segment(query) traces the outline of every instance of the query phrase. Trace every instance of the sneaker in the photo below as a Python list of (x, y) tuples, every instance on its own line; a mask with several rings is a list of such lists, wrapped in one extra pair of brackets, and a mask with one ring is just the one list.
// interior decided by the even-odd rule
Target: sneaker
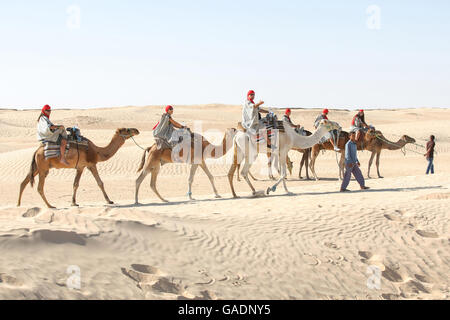
[(366, 190), (371, 188), (365, 186), (360, 188), (362, 189), (360, 190)]
[(346, 189), (341, 189), (340, 192), (350, 192), (350, 190)]
[(334, 151), (338, 152), (342, 151), (337, 147), (335, 145), (334, 150)]

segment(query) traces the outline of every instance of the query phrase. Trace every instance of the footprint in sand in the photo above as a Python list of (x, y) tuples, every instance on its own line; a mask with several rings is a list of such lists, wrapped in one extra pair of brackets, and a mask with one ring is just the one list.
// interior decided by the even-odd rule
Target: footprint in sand
[(410, 280), (399, 287), (403, 295), (408, 296), (406, 295), (414, 294), (418, 294), (422, 292), (425, 293), (429, 294), (430, 292), (424, 285), (419, 282), (414, 280)]
[(37, 207), (35, 207), (28, 209), (24, 214), (23, 212), (22, 217), (28, 218), (29, 217), (34, 217), (38, 215), (41, 209)]
[(414, 276), (418, 281), (431, 284), (432, 282), (433, 284), (433, 280), (430, 276), (426, 275), (415, 274)]
[(430, 231), (420, 230), (416, 230), (416, 233), (423, 237), (428, 238), (439, 238), (439, 236), (436, 232)]
[(383, 293), (385, 294), (381, 294), (381, 297), (386, 300), (398, 300), (402, 297), (398, 294), (388, 293)]
[(382, 276), (388, 280), (392, 282), (402, 282), (404, 281), (404, 277), (394, 268), (386, 266), (384, 271), (382, 271)]
[(329, 248), (332, 249), (336, 249), (336, 250), (340, 249), (335, 243), (329, 242), (325, 242), (324, 245)]
[(402, 221), (402, 218), (400, 216), (392, 214), (385, 214), (384, 217), (389, 220), (392, 221)]
[[(211, 299), (216, 299), (215, 294), (207, 290), (202, 292), (201, 291), (202, 296), (196, 296), (191, 294), (186, 290), (188, 286), (184, 285), (181, 280), (175, 281), (175, 278), (169, 278), (159, 269), (150, 265), (138, 264), (132, 264), (131, 269), (125, 268), (121, 268), (122, 273), (137, 282), (137, 287), (143, 291), (145, 297), (150, 299), (159, 298), (164, 298), (184, 300), (189, 300), (198, 299), (202, 300)], [(205, 270), (199, 270), (199, 272), (207, 274)]]
[(205, 271), (207, 270), (202, 269), (198, 271), (198, 272), (207, 279), (205, 282), (198, 282), (194, 284), (199, 285), (211, 285), (215, 283), (216, 279), (213, 277), (209, 276), (209, 274)]
[(5, 273), (0, 273), (0, 283), (6, 284), (6, 285), (14, 287), (21, 287), (25, 284), (22, 281), (16, 278)]

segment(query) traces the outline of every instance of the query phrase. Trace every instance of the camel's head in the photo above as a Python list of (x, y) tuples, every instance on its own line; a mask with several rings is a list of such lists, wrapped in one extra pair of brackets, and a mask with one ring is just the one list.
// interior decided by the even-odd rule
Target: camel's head
[(416, 141), (415, 139), (406, 135), (403, 135), (401, 138), (401, 140), (405, 141), (407, 143), (415, 143)]
[(126, 140), (134, 136), (139, 135), (139, 130), (135, 128), (120, 128), (116, 130), (116, 134), (120, 136)]
[(319, 126), (323, 126), (327, 128), (328, 131), (336, 130), (340, 130), (342, 129), (340, 125), (336, 122), (331, 121), (326, 119), (324, 119), (319, 122)]

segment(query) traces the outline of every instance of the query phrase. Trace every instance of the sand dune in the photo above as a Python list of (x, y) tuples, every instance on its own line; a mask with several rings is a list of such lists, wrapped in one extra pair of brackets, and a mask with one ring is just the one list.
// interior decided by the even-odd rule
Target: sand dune
[[(0, 182), (2, 186), (0, 209), (0, 299), (240, 299), (450, 299), (450, 229), (448, 208), (450, 203), (450, 139), (448, 125), (450, 114), (446, 109), (413, 109), (367, 111), (367, 117), (388, 139), (397, 140), (402, 133), (412, 136), (422, 145), (431, 133), (437, 136), (436, 176), (424, 176), (426, 164), (419, 147), (409, 146), (405, 156), (399, 151), (382, 151), (381, 172), (385, 179), (368, 179), (371, 191), (340, 194), (334, 152), (322, 153), (316, 163), (316, 171), (322, 179), (318, 181), (298, 180), (297, 175), (300, 155), (297, 151), (290, 154), (295, 161), (294, 173), (287, 184), (293, 196), (286, 196), (282, 188), (269, 196), (253, 198), (245, 181), (234, 184), (240, 199), (231, 199), (227, 178), (228, 165), (220, 161), (208, 161), (222, 199), (215, 199), (207, 177), (199, 170), (193, 185), (194, 201), (188, 201), (186, 196), (189, 168), (181, 163), (163, 166), (158, 182), (158, 190), (171, 202), (163, 205), (152, 192), (146, 179), (140, 191), (141, 206), (134, 206), (134, 184), (138, 163), (143, 151), (128, 141), (110, 161), (99, 165), (99, 171), (114, 205), (106, 205), (91, 173), (84, 173), (78, 193), (79, 208), (70, 207), (74, 170), (52, 170), (46, 182), (46, 196), (58, 209), (47, 209), (34, 188), (26, 187), (21, 208), (15, 207), (19, 185), (29, 169), (31, 157), (37, 145), (35, 138), (36, 111), (0, 110)], [(55, 123), (80, 126), (83, 134), (99, 145), (106, 145), (117, 127), (137, 127), (141, 133), (135, 140), (144, 146), (153, 144), (151, 129), (161, 114), (161, 106), (83, 110), (56, 110), (52, 116)], [(175, 118), (195, 128), (195, 120), (202, 119), (204, 128), (223, 130), (234, 125), (240, 116), (240, 107), (224, 105), (176, 106)], [(261, 180), (254, 183), (258, 190), (264, 190), (273, 183), (265, 176), (265, 158), (261, 156), (252, 170)], [(292, 118), (310, 130), (318, 110), (294, 110)], [(347, 128), (353, 112), (332, 110), (330, 116)], [(81, 273), (81, 288), (67, 288), (72, 275), (70, 266), (77, 266)], [(380, 288), (369, 288), (370, 270), (380, 270)], [(365, 174), (369, 155), (365, 152), (358, 154)], [(349, 189), (357, 190), (356, 182), (352, 182)]]

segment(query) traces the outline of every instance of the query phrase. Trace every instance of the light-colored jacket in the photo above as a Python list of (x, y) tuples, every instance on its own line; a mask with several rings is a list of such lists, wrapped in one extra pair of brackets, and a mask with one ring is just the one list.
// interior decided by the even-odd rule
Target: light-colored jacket
[(43, 115), (39, 118), (39, 120), (37, 126), (37, 137), (38, 141), (44, 141), (57, 142), (59, 135), (62, 134), (60, 129), (53, 131), (49, 128), (54, 125), (53, 124), (49, 119), (49, 118)]
[(155, 138), (163, 139), (167, 141), (170, 139), (174, 130), (174, 126), (173, 125), (170, 121), (171, 116), (167, 113), (163, 114), (159, 123), (155, 129), (154, 128), (153, 134)]
[(242, 126), (246, 129), (255, 133), (260, 129), (259, 112), (259, 107), (255, 108), (255, 104), (249, 100), (247, 100), (244, 105), (242, 113)]

